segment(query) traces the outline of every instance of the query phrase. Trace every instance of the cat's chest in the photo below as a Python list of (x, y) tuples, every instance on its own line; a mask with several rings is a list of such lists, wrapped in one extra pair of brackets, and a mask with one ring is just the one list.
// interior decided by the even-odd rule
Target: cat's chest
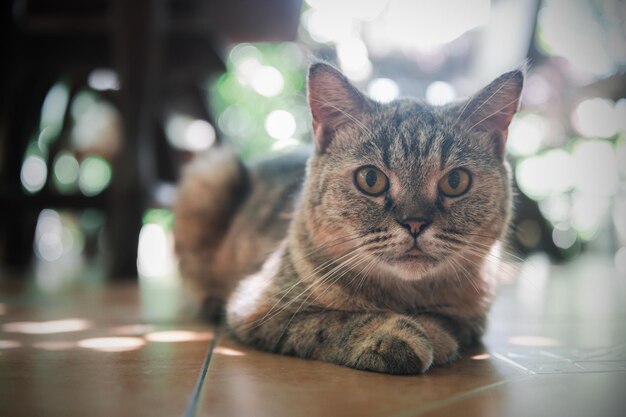
[(420, 282), (416, 283), (396, 282), (390, 284), (371, 282), (365, 285), (358, 291), (353, 291), (343, 288), (341, 296), (335, 297), (335, 301), (341, 298), (343, 307), (353, 310), (374, 310), (393, 311), (407, 314), (436, 313), (451, 314), (457, 316), (471, 316), (484, 314), (489, 307), (490, 297), (490, 292), (488, 288), (474, 287), (467, 288), (459, 285), (450, 285), (446, 282)]

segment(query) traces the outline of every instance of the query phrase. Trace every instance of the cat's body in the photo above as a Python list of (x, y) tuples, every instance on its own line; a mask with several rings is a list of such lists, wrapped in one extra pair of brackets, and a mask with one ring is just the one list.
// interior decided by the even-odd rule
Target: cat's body
[(361, 369), (395, 373), (421, 373), (434, 364), (447, 363), (482, 334), (494, 287), (488, 258), (505, 232), (510, 210), (509, 174), (503, 155), (505, 133), (521, 93), (522, 72), (507, 73), (469, 101), (460, 105), (435, 108), (415, 101), (401, 100), (383, 106), (361, 96), (338, 71), (322, 63), (311, 67), (309, 93), (316, 147), (305, 166), (306, 155), (290, 155), (246, 171), (232, 154), (222, 149), (196, 161), (188, 170), (180, 188), (175, 234), (183, 274), (198, 283), (211, 308), (226, 303), (227, 324), (237, 339), (265, 350), (333, 362)]

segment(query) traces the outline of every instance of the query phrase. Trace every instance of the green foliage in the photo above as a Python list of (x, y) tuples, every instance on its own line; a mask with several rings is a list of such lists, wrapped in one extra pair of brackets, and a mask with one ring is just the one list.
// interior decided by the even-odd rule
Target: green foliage
[[(246, 160), (257, 159), (264, 156), (279, 153), (291, 147), (295, 144), (308, 142), (310, 118), (306, 109), (305, 94), (305, 72), (306, 64), (301, 47), (293, 43), (282, 43), (276, 44), (263, 43), (259, 44), (239, 44), (230, 51), (227, 61), (227, 71), (210, 82), (210, 104), (216, 116), (216, 121), (224, 139)], [(285, 110), (291, 113), (296, 122), (296, 130), (289, 147), (277, 145), (277, 139), (272, 137), (265, 128), (265, 122), (268, 115), (274, 110)], [(266, 69), (271, 77), (263, 78), (259, 69)]]

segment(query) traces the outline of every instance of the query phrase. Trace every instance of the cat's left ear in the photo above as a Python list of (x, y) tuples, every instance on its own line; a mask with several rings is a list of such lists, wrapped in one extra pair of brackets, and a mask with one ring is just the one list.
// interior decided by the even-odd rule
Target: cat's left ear
[(497, 78), (460, 106), (459, 118), (466, 121), (470, 131), (483, 131), (491, 134), (500, 156), (504, 156), (508, 129), (512, 119), (519, 108), (525, 75), (525, 69), (519, 69), (504, 74)]

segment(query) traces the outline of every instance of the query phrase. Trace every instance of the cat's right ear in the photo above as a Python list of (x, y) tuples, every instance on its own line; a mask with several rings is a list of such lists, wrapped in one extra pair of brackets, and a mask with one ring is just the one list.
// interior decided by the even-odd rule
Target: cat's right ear
[(308, 100), (312, 115), (312, 128), (316, 143), (316, 148), (319, 153), (323, 153), (332, 140), (338, 128), (347, 123), (360, 124), (363, 117), (371, 105), (369, 100), (356, 89), (341, 72), (330, 65), (323, 63), (315, 63), (309, 68), (308, 85)]

